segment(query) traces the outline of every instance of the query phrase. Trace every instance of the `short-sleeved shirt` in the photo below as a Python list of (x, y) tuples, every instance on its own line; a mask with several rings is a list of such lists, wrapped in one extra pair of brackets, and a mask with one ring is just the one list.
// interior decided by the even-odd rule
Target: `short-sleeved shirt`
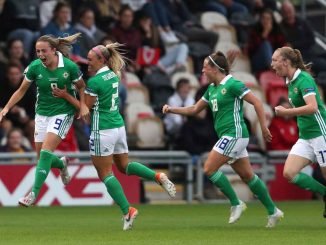
[(212, 112), (214, 123), (214, 127), (218, 137), (226, 136), (230, 136), (236, 138), (245, 138), (249, 137), (248, 130), (244, 121), (243, 114), (243, 102), (242, 98), (250, 91), (243, 83), (239, 81), (234, 79), (231, 75), (227, 75), (220, 83), (219, 85), (211, 84), (209, 86), (202, 98), (203, 100), (207, 102)]
[(311, 95), (315, 95), (318, 107), (318, 111), (313, 114), (297, 116), (297, 120), (299, 131), (299, 138), (306, 139), (310, 139), (315, 138), (322, 135), (326, 136), (326, 112), (325, 105), (322, 101), (316, 84), (314, 80), (310, 74), (299, 69), (295, 73), (293, 78), (291, 81), (287, 80), (288, 90), (289, 96), (289, 100), (293, 107), (299, 107), (307, 105), (304, 100), (305, 97)]
[(35, 82), (37, 89), (36, 114), (44, 116), (53, 116), (63, 114), (73, 114), (77, 110), (69, 102), (62, 98), (54, 97), (52, 94), (52, 88), (55, 87), (62, 89), (66, 88), (68, 93), (75, 96), (75, 91), (74, 84), (82, 78), (82, 74), (78, 67), (74, 62), (69, 59), (65, 57), (59, 52), (57, 52), (58, 58), (58, 67), (53, 70), (48, 69), (47, 67), (43, 65), (42, 61), (39, 59), (34, 60), (24, 71), (26, 81)]
[(86, 89), (85, 93), (91, 96), (96, 96), (96, 100), (92, 109), (91, 116), (91, 130), (101, 130), (117, 128), (124, 126), (124, 122), (122, 117), (119, 111), (119, 98), (118, 93), (119, 79), (117, 75), (111, 70), (105, 66), (98, 70), (95, 76), (94, 76), (88, 80)]

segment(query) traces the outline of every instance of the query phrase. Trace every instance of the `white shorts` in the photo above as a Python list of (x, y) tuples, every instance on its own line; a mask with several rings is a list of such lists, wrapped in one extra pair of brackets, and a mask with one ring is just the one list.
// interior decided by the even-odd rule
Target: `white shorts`
[(63, 140), (66, 136), (73, 122), (74, 116), (73, 114), (69, 115), (68, 114), (64, 114), (53, 116), (44, 116), (36, 114), (35, 119), (35, 127), (34, 138), (35, 142), (43, 142), (45, 138), (47, 133), (51, 132), (57, 135)]
[(228, 161), (228, 165), (233, 163), (238, 159), (245, 158), (243, 157), (248, 157), (248, 153), (246, 148), (249, 142), (249, 138), (235, 138), (228, 136), (222, 136), (217, 142), (213, 148), (213, 149), (223, 155), (227, 156), (231, 158), (232, 159)]
[(326, 167), (326, 139), (324, 136), (320, 136), (315, 138), (307, 140), (302, 139), (298, 139), (298, 140), (294, 145), (291, 150), (289, 154), (297, 155), (305, 158), (311, 161), (312, 162), (318, 162), (318, 164), (322, 167)]
[(90, 137), (89, 141), (90, 147), (90, 154), (94, 156), (108, 156), (113, 154), (117, 154), (128, 153), (128, 147), (126, 137), (126, 131), (124, 125), (123, 127), (111, 129), (95, 131), (92, 131)]

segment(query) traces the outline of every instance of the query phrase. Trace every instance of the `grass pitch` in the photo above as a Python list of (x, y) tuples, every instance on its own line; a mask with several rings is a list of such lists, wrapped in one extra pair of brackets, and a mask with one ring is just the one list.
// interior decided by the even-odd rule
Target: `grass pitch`
[(258, 202), (248, 204), (248, 208), (236, 225), (227, 224), (229, 213), (229, 205), (225, 204), (164, 205), (138, 205), (139, 214), (132, 230), (126, 232), (122, 231), (121, 213), (117, 206), (101, 207), (57, 207), (9, 208), (0, 207), (0, 245), (18, 244), (71, 245), (124, 244), (180, 244), (184, 245), (205, 244), (245, 244), (254, 245), (277, 244), (284, 245), (293, 244), (297, 245), (302, 244), (326, 244), (326, 219), (322, 218), (323, 205), (321, 201), (309, 201), (305, 202), (278, 202), (278, 207), (284, 211), (285, 217), (276, 228), (266, 229), (267, 218), (265, 210)]

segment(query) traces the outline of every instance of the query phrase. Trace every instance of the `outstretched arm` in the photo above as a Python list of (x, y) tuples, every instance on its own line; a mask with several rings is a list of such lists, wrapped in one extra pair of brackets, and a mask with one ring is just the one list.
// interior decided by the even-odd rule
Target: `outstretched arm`
[(20, 101), (27, 91), (31, 84), (31, 82), (25, 79), (24, 79), (22, 83), (18, 89), (16, 90), (0, 113), (0, 122), (1, 122), (3, 118), (14, 105)]
[(206, 109), (207, 104), (204, 100), (200, 99), (201, 100), (198, 100), (196, 104), (191, 106), (185, 107), (172, 107), (168, 105), (167, 104), (163, 106), (162, 111), (164, 114), (168, 113), (179, 114), (185, 116), (191, 116), (196, 114), (203, 110), (205, 107)]
[(269, 142), (272, 140), (272, 136), (267, 126), (266, 122), (265, 113), (262, 102), (251, 92), (248, 92), (243, 98), (244, 100), (253, 105), (257, 115), (260, 125), (264, 139), (268, 142)]

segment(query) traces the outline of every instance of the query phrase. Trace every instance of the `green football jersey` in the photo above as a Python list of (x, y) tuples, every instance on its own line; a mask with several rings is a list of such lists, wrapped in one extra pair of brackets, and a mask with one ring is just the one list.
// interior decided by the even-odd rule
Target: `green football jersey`
[(62, 89), (66, 86), (68, 93), (75, 96), (74, 83), (78, 81), (82, 78), (82, 74), (78, 67), (74, 62), (69, 59), (65, 57), (59, 52), (57, 52), (59, 59), (58, 66), (55, 70), (50, 70), (44, 66), (40, 59), (34, 60), (25, 70), (25, 79), (31, 82), (36, 82), (37, 92), (36, 113), (40, 115), (47, 116), (53, 116), (63, 114), (74, 114), (76, 110), (69, 102), (62, 98), (54, 97), (52, 94), (52, 88), (55, 87)]
[(117, 75), (111, 70), (107, 67), (102, 67), (96, 74), (96, 75), (88, 80), (86, 89), (85, 93), (92, 96), (96, 96), (96, 100), (91, 113), (92, 120), (91, 121), (91, 127), (92, 131), (98, 130), (111, 129), (120, 127), (124, 126), (124, 122), (122, 117), (119, 111), (119, 98), (118, 93), (119, 79)]
[(202, 98), (203, 100), (207, 102), (212, 112), (214, 123), (214, 127), (218, 137), (226, 136), (230, 136), (236, 138), (245, 138), (249, 137), (248, 130), (244, 121), (243, 114), (243, 103), (242, 99), (250, 90), (241, 82), (237, 80), (233, 79), (231, 75), (227, 75), (221, 82), (219, 85), (211, 84), (209, 86)]
[(306, 105), (304, 98), (309, 95), (313, 94), (315, 95), (318, 107), (318, 111), (316, 113), (308, 115), (297, 116), (297, 120), (299, 131), (299, 138), (306, 139), (311, 139), (322, 135), (326, 135), (326, 114), (325, 105), (321, 99), (318, 89), (314, 80), (310, 74), (299, 69), (295, 73), (293, 79), (290, 81), (287, 80), (288, 88), (289, 100), (293, 107), (300, 107)]

